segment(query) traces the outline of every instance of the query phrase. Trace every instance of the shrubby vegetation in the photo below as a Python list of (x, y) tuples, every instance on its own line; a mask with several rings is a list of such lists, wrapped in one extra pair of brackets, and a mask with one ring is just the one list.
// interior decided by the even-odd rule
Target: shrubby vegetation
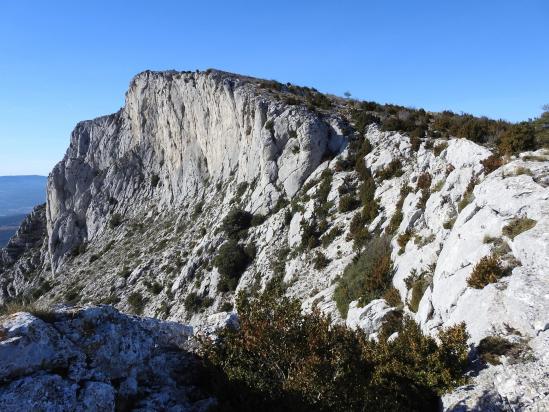
[(235, 290), (241, 275), (253, 258), (253, 257), (249, 255), (243, 246), (238, 243), (238, 241), (231, 239), (226, 242), (219, 248), (218, 252), (213, 261), (213, 265), (216, 266), (221, 276), (218, 285), (218, 290), (223, 292)]
[(387, 330), (381, 330), (379, 342), (371, 341), (361, 330), (355, 331), (340, 325), (332, 325), (331, 320), (317, 311), (303, 316), (299, 301), (276, 297), (273, 293), (266, 293), (255, 299), (239, 295), (237, 305), (240, 321), (240, 329), (226, 328), (219, 332), (217, 341), (203, 339), (201, 347), (208, 373), (204, 378), (219, 401), (219, 409), (226, 411), (352, 411), (381, 410), (437, 411), (439, 395), (466, 382), (464, 373), (467, 362), (467, 334), (463, 323), (439, 333), (440, 345), (431, 337), (423, 335), (418, 325), (409, 320), (395, 322), (399, 335), (389, 342)]
[(511, 239), (514, 239), (517, 235), (534, 227), (537, 223), (535, 220), (524, 217), (522, 218), (518, 218), (514, 219), (508, 224), (503, 228), (502, 233), (507, 236)]
[(483, 257), (475, 266), (471, 275), (467, 280), (468, 286), (478, 289), (482, 289), (488, 284), (497, 282), (502, 277), (505, 275), (504, 269), (501, 265), (499, 258), (495, 255)]
[(212, 305), (213, 299), (207, 296), (201, 296), (194, 292), (190, 292), (186, 297), (184, 302), (184, 306), (187, 312), (192, 314), (193, 313), (197, 313), (202, 311), (206, 308)]
[(229, 238), (236, 239), (245, 236), (247, 230), (252, 224), (253, 215), (250, 213), (241, 209), (233, 208), (226, 216), (223, 220), (221, 225), (221, 229)]
[(390, 239), (386, 237), (378, 237), (370, 240), (366, 245), (363, 252), (354, 259), (345, 269), (338, 283), (334, 293), (334, 297), (338, 309), (344, 318), (347, 314), (348, 308), (350, 301), (359, 300), (360, 305), (365, 305), (374, 299), (380, 298), (391, 286), (393, 271), (391, 259), (391, 250)]

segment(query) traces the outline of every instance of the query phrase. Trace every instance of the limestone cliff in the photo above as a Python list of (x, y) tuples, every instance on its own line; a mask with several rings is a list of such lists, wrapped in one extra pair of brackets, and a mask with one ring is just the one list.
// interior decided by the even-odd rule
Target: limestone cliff
[[(234, 297), (239, 290), (258, 291), (274, 279), (281, 283), (285, 294), (301, 299), (305, 311), (317, 306), (336, 321), (366, 330), (373, 337), (392, 312), (414, 317), (427, 334), (464, 320), (471, 337), (472, 359), (481, 340), (496, 336), (513, 343), (515, 352), (499, 357), (500, 365), (487, 366), (473, 378), (473, 385), (443, 397), (446, 410), (471, 410), (489, 400), (493, 405), (524, 410), (544, 409), (549, 401), (549, 318), (548, 285), (549, 261), (549, 155), (543, 150), (522, 153), (492, 167), (487, 163), (494, 151), (467, 139), (426, 137), (415, 141), (405, 133), (381, 131), (375, 123), (358, 132), (346, 100), (325, 96), (288, 85), (266, 87), (264, 81), (213, 70), (205, 72), (145, 72), (132, 79), (124, 107), (118, 113), (78, 124), (72, 134), (69, 150), (49, 176), (47, 210), (37, 210), (18, 235), (20, 239), (29, 226), (38, 236), (24, 246), (4, 251), (0, 268), (2, 302), (18, 297), (37, 299), (41, 303), (106, 303), (128, 312), (179, 322), (206, 329), (232, 321)], [(393, 283), (401, 303), (378, 298), (364, 305), (357, 299), (342, 316), (333, 297), (340, 277), (357, 253), (352, 234), (359, 205), (341, 205), (358, 193), (359, 175), (348, 163), (355, 158), (372, 172), (377, 216), (363, 228), (369, 237), (390, 236)], [(250, 222), (238, 232), (238, 242), (247, 254), (246, 266), (229, 286), (215, 258), (231, 237), (222, 221), (234, 209), (250, 212)], [(477, 289), (468, 282), (477, 264), (490, 255), (502, 261), (504, 276)], [(368, 141), (371, 146), (367, 153), (357, 153), (355, 145)], [(301, 95), (314, 96), (316, 105), (305, 104)]]

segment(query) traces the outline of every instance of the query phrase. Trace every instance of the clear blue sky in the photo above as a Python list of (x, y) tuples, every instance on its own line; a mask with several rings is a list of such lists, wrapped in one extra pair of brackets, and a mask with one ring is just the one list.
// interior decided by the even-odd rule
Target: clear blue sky
[(45, 1), (7, 0), (0, 3), (0, 175), (23, 174), (46, 174), (63, 155), (75, 122), (116, 111), (123, 105), (124, 93), (132, 76), (143, 70), (215, 68), (314, 87), (322, 91), (340, 95), (347, 90), (359, 98), (436, 110), (449, 109), (516, 121), (539, 115), (542, 104), (549, 103), (549, 0), (529, 0), (335, 1), (148, 1)]

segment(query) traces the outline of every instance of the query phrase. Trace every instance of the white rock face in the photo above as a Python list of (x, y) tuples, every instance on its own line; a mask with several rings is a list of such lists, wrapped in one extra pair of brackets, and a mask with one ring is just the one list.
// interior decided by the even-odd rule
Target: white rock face
[(372, 334), (379, 330), (383, 323), (385, 317), (393, 311), (382, 298), (372, 301), (363, 307), (358, 307), (358, 302), (354, 301), (349, 305), (349, 309), (346, 320), (346, 325), (351, 328), (355, 329), (359, 328), (364, 330), (368, 334)]
[(335, 120), (322, 121), (319, 116), (299, 106), (288, 106), (271, 98), (254, 84), (256, 80), (217, 71), (206, 73), (144, 72), (134, 78), (126, 95), (126, 104), (118, 113), (78, 124), (72, 135), (70, 147), (63, 161), (55, 167), (48, 181), (48, 229), (53, 270), (67, 260), (65, 254), (83, 241), (92, 241), (103, 229), (109, 214), (135, 215), (145, 208), (157, 207), (164, 209), (197, 202), (208, 188), (208, 182), (223, 182), (234, 177), (235, 183), (254, 182), (255, 186), (250, 203), (254, 210), (266, 212), (282, 194), (292, 198), (310, 173), (314, 171), (328, 150), (338, 153), (345, 144)]
[(184, 350), (188, 339), (192, 334), (192, 328), (177, 323), (131, 317), (122, 314), (108, 306), (57, 310), (47, 315), (39, 314), (43, 319), (27, 313), (17, 313), (0, 319), (0, 377), (3, 383), (0, 387), (0, 410), (35, 411), (115, 411), (115, 404), (122, 408), (125, 403), (134, 403), (134, 410), (164, 410), (193, 411), (206, 410), (214, 401), (206, 397), (200, 400), (195, 397), (199, 392), (194, 391), (193, 398), (189, 399), (192, 385), (191, 379), (184, 387), (185, 374), (191, 377), (194, 372), (193, 358)]
[[(215, 71), (204, 73), (141, 73), (131, 83), (124, 107), (116, 114), (78, 124), (66, 155), (49, 177), (46, 233), (29, 243), (24, 230), (14, 250), (21, 256), (15, 260), (3, 252), (0, 261), (0, 303), (15, 296), (35, 297), (41, 302), (109, 303), (121, 310), (186, 323), (212, 334), (218, 326), (234, 325), (234, 295), (242, 290), (260, 290), (273, 279), (283, 280), (286, 295), (300, 299), (304, 312), (317, 307), (336, 322), (362, 328), (373, 336), (393, 309), (381, 298), (360, 308), (353, 302), (347, 315), (338, 312), (333, 296), (340, 275), (356, 254), (350, 235), (350, 222), (359, 209), (340, 213), (338, 206), (347, 185), (357, 195), (358, 174), (339, 165), (348, 155), (345, 121), (337, 111), (312, 111), (301, 105), (290, 105), (259, 86), (259, 80)], [(547, 391), (549, 237), (549, 157), (546, 152), (524, 153), (488, 175), (481, 162), (492, 154), (490, 150), (465, 139), (427, 139), (415, 152), (409, 138), (402, 133), (382, 132), (373, 124), (365, 133), (373, 148), (363, 160), (374, 175), (379, 212), (368, 228), (373, 234), (385, 231), (397, 211), (402, 213), (392, 240), (393, 284), (400, 294), (404, 314), (414, 317), (426, 333), (436, 334), (441, 328), (465, 321), (472, 348), (489, 335), (521, 340), (531, 355), (527, 361), (488, 367), (473, 378), (472, 388), (462, 388), (443, 397), (446, 410), (487, 409), (490, 399), (517, 409), (544, 409)], [(220, 227), (224, 217), (234, 207), (265, 216), (265, 221), (249, 228), (240, 240), (241, 246), (255, 246), (255, 257), (241, 275), (235, 291), (223, 290), (223, 278), (214, 258), (228, 237)], [(472, 289), (466, 282), (477, 262), (496, 251), (512, 269), (510, 275), (481, 289)], [(21, 388), (28, 384), (28, 373), (38, 378), (36, 366), (45, 360), (27, 352), (21, 356), (21, 373), (8, 364), (4, 369), (21, 375)], [(94, 377), (88, 386), (81, 385), (78, 394), (94, 393), (107, 404), (111, 396), (106, 379)], [(502, 230), (517, 217), (535, 220), (535, 226), (511, 239)], [(162, 323), (154, 334), (176, 339), (169, 344), (181, 347), (189, 331), (178, 333)], [(309, 244), (303, 244), (305, 226), (313, 222), (325, 224), (325, 231)], [(397, 159), (401, 165), (400, 173), (383, 180), (380, 172)], [(121, 387), (130, 392), (139, 386), (134, 372), (126, 370), (130, 377)], [(28, 225), (46, 226), (45, 212), (38, 211)], [(117, 366), (138, 361), (140, 355), (129, 351)], [(59, 343), (70, 331), (55, 326), (51, 331)], [(81, 402), (63, 388), (63, 402)], [(321, 205), (315, 200), (321, 188), (328, 194)], [(68, 361), (51, 355), (52, 368)], [(323, 182), (322, 171), (331, 169), (331, 178)], [(431, 146), (446, 145), (437, 157)], [(55, 376), (45, 375), (44, 382), (58, 382)], [(106, 351), (104, 357), (120, 355)], [(429, 187), (417, 187), (420, 181)]]

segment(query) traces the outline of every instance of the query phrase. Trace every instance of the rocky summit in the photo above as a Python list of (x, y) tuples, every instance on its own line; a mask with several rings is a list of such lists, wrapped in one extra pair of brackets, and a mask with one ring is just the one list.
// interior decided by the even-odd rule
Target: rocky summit
[[(487, 410), (549, 410), (549, 151), (538, 146), (519, 151), (486, 139), (452, 133), (440, 133), (443, 116), (395, 106), (386, 108), (322, 94), (312, 89), (210, 70), (203, 72), (142, 72), (131, 81), (122, 110), (75, 126), (66, 155), (49, 174), (46, 205), (36, 207), (0, 254), (0, 300), (5, 313), (0, 319), (0, 409), (28, 411), (101, 410), (210, 410), (221, 405), (199, 380), (200, 365), (193, 336), (214, 336), (224, 327), (239, 329), (236, 296), (276, 289), (280, 296), (299, 300), (303, 314), (318, 313), (329, 316), (333, 325), (360, 331), (373, 341), (382, 339), (384, 326), (398, 319), (414, 319), (426, 336), (437, 337), (442, 330), (464, 323), (468, 336), (467, 384), (439, 393), (439, 408), (448, 411)], [(421, 134), (402, 126), (388, 127), (389, 120), (408, 121), (415, 116), (430, 119)], [(377, 277), (381, 262), (386, 262), (387, 270)]]

